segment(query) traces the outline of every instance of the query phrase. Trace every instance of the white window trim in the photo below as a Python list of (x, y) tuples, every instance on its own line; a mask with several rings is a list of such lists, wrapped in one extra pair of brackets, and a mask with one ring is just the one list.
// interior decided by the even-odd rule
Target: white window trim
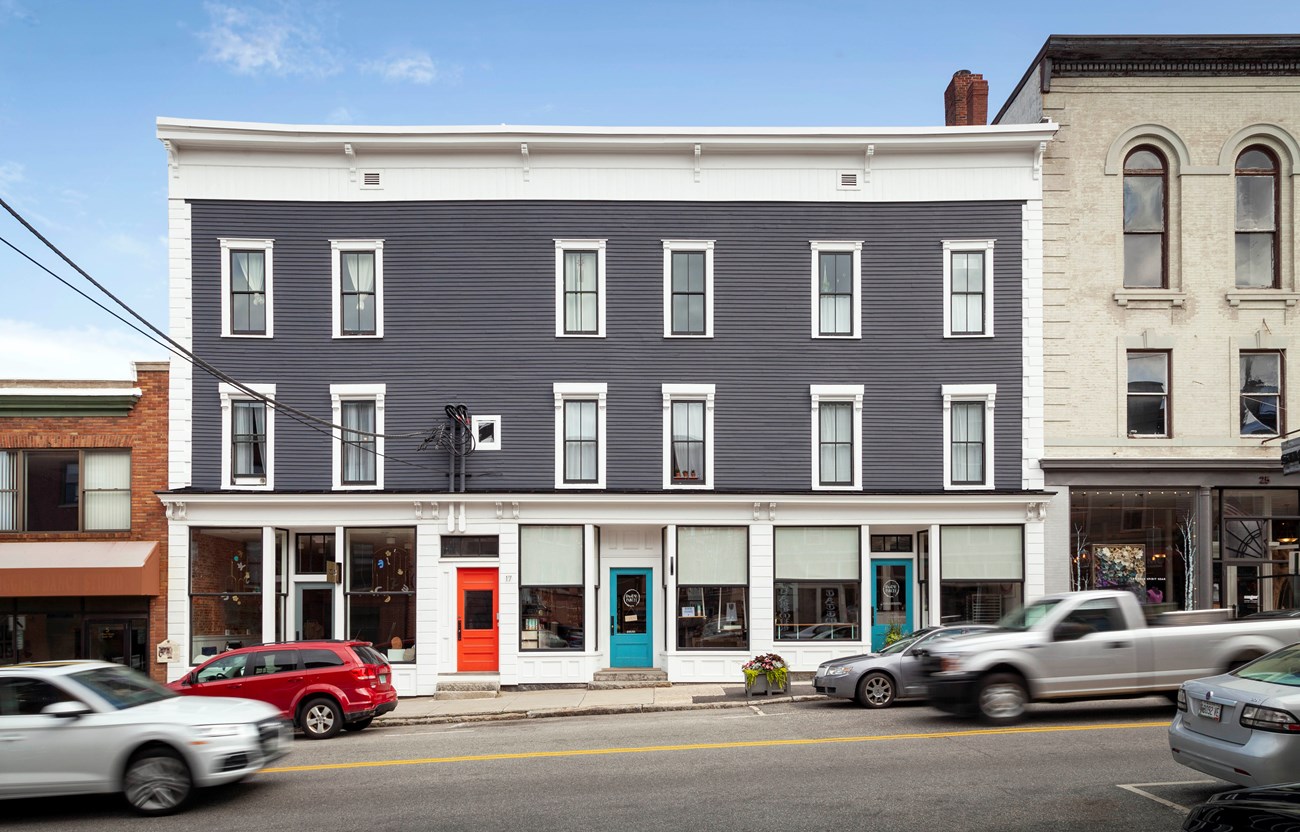
[[(501, 415), (471, 415), (471, 427), (475, 444), (475, 451), (500, 451), (502, 447), (502, 438), (501, 434), (502, 424)], [(494, 440), (486, 442), (479, 439), (480, 427), (486, 424), (492, 424), (494, 428)]]
[[(221, 411), (221, 488), (227, 490), (270, 491), (274, 489), (275, 432), (274, 421), (275, 408), (272, 402), (268, 402), (266, 412), (266, 476), (264, 482), (251, 482), (234, 483), (232, 478), (233, 462), (232, 456), (233, 418), (232, 404), (236, 401), (252, 401), (256, 398), (230, 384), (222, 382), (218, 387)], [(257, 384), (247, 383), (242, 385), (257, 394), (273, 401), (276, 394), (276, 386), (272, 384)]]
[[(221, 301), (222, 337), (233, 338), (268, 339), (273, 337), (273, 239), (227, 238), (219, 238), (221, 257)], [(266, 332), (262, 334), (234, 334), (232, 329), (230, 256), (233, 251), (264, 251), (265, 271), (265, 296)]]
[[(839, 491), (860, 490), (862, 486), (862, 416), (864, 385), (815, 385), (810, 385), (811, 413), (811, 489), (819, 491)], [(852, 461), (853, 471), (851, 484), (822, 484), (820, 478), (820, 405), (824, 402), (851, 402), (853, 406), (852, 441)]]
[[(663, 240), (663, 266), (664, 280), (663, 329), (665, 338), (693, 339), (712, 338), (714, 331), (714, 240)], [(703, 251), (705, 255), (705, 300), (706, 308), (704, 334), (672, 334), (672, 253), (686, 251)]]
[[(556, 297), (556, 337), (565, 338), (602, 338), (606, 336), (606, 239), (583, 240), (569, 239), (555, 239)], [(565, 299), (564, 256), (567, 251), (593, 251), (597, 253), (597, 328), (595, 333), (570, 333), (565, 331)]]
[[(384, 487), (385, 468), (384, 445), (386, 384), (330, 384), (332, 423), (337, 426), (332, 431), (332, 486), (334, 490), (378, 490)], [(373, 401), (375, 405), (375, 423), (376, 481), (373, 485), (347, 484), (342, 483), (343, 444), (342, 439), (342, 405), (344, 401)]]
[[(943, 288), (944, 294), (943, 321), (945, 338), (994, 338), (994, 246), (996, 241), (992, 239), (984, 240), (942, 240), (943, 254)], [(974, 253), (981, 251), (984, 255), (984, 332), (976, 334), (960, 333), (953, 333), (951, 318), (952, 276), (951, 258), (953, 253)]]
[[(712, 490), (716, 480), (714, 464), (714, 426), (715, 384), (663, 384), (661, 388), (663, 404), (663, 432), (661, 469), (664, 490)], [(696, 484), (675, 483), (670, 475), (672, 402), (687, 401), (705, 401), (705, 478)]]
[[(945, 489), (970, 491), (991, 490), (995, 488), (995, 477), (994, 416), (996, 397), (996, 384), (960, 384), (956, 385), (942, 385), (943, 415), (943, 460)], [(966, 484), (954, 484), (952, 480), (952, 446), (951, 409), (953, 402), (973, 402), (984, 402), (984, 447), (985, 483), (976, 485)]]
[[(810, 241), (811, 255), (811, 336), (815, 339), (845, 340), (861, 338), (862, 292), (861, 265), (862, 241)], [(852, 253), (852, 275), (851, 330), (849, 334), (824, 334), (820, 332), (820, 299), (819, 266), (820, 254), (825, 253), (848, 252)]]
[[(554, 479), (556, 489), (589, 489), (606, 487), (607, 434), (606, 425), (607, 397), (608, 384), (604, 383), (553, 383), (553, 390), (555, 413), (555, 430)], [(565, 460), (564, 403), (570, 400), (593, 400), (597, 401), (597, 419), (598, 469), (596, 482), (568, 483), (564, 481)]]
[[(382, 338), (384, 334), (383, 255), (384, 239), (371, 239), (369, 240), (330, 240), (331, 254), (332, 337), (336, 339), (375, 339)], [(345, 335), (342, 331), (341, 286), (341, 256), (342, 252), (373, 252), (375, 260), (375, 333), (371, 335)]]

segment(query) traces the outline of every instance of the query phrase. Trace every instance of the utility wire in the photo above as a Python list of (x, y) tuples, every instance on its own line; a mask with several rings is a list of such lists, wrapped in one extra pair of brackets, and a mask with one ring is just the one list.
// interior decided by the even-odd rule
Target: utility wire
[(420, 464), (366, 447), (363, 443), (343, 437), (348, 435), (402, 439), (428, 437), (428, 432), (405, 434), (381, 434), (347, 428), (280, 402), (251, 388), (188, 350), (160, 330), (92, 277), (40, 233), (0, 196), (0, 204), (31, 233), (88, 281), (145, 325), (153, 334), (146, 331), (95, 299), (43, 264), (5, 237), (0, 236), (0, 241), (24, 258), (88, 301), (148, 339), (197, 367), (230, 384), (251, 398), (282, 412), (291, 419), (309, 428), (332, 438), (339, 432), (339, 441), (401, 464), (436, 473), (446, 473), (443, 469)]

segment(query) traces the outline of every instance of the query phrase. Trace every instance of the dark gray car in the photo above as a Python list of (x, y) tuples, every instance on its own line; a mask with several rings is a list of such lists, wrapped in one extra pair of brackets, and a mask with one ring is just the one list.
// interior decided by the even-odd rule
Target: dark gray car
[(973, 624), (955, 624), (926, 628), (912, 633), (877, 652), (835, 659), (822, 663), (818, 668), (814, 681), (815, 691), (829, 696), (856, 700), (859, 705), (869, 708), (885, 708), (897, 700), (925, 697), (925, 677), (921, 669), (920, 653), (931, 643), (939, 639), (996, 629), (993, 625)]

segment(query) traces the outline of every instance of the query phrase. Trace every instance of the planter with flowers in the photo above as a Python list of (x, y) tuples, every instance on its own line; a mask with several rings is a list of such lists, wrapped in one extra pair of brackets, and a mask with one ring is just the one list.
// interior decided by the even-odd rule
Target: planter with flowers
[(743, 664), (742, 669), (745, 679), (747, 697), (757, 694), (784, 694), (788, 692), (789, 678), (788, 665), (782, 657), (774, 653), (760, 654)]

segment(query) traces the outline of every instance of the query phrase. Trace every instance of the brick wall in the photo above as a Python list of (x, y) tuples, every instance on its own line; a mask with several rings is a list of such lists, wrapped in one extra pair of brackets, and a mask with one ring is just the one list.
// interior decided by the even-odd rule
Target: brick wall
[(141, 398), (126, 416), (22, 417), (0, 417), (0, 449), (15, 450), (119, 448), (131, 450), (131, 530), (122, 532), (57, 532), (0, 534), (0, 542), (11, 540), (40, 541), (150, 541), (159, 543), (160, 577), (156, 594), (149, 597), (149, 624), (147, 665), (154, 679), (165, 679), (165, 665), (154, 663), (153, 646), (167, 638), (166, 602), (167, 558), (166, 540), (167, 522), (164, 508), (155, 493), (168, 488), (168, 404), (169, 374), (166, 364), (152, 363), (137, 365), (137, 382), (120, 386), (140, 388)]

